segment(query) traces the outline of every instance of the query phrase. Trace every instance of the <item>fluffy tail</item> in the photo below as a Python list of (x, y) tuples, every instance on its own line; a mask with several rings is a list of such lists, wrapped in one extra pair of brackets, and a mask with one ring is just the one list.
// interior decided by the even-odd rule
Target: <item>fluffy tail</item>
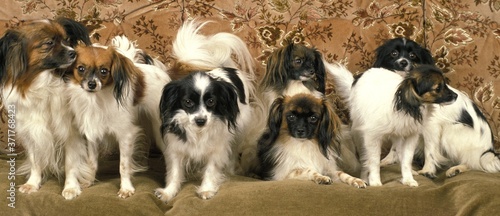
[[(206, 36), (199, 33), (200, 29), (209, 22), (203, 22), (201, 23), (196, 20), (192, 20), (184, 23), (182, 27), (178, 31), (175, 41), (173, 43), (173, 56), (181, 63), (195, 66), (200, 68), (211, 69), (221, 67), (228, 67), (237, 68), (248, 73), (250, 80), (254, 80), (255, 79), (253, 59), (245, 43), (236, 35), (229, 33), (222, 32), (212, 35)], [(233, 55), (238, 61), (233, 60)]]
[(127, 37), (123, 36), (116, 36), (112, 39), (111, 44), (112, 48), (113, 47), (119, 52), (126, 57), (131, 60), (135, 63), (147, 64), (156, 66), (163, 70), (163, 71), (167, 71), (167, 67), (160, 61), (157, 59), (153, 58), (141, 49), (137, 48), (138, 46), (136, 42), (134, 41), (130, 41)]
[(329, 63), (325, 61), (324, 64), (327, 71), (333, 76), (333, 80), (335, 84), (337, 93), (339, 94), (342, 99), (347, 100), (349, 97), (354, 79), (353, 75), (345, 66), (340, 64), (341, 63)]
[(482, 154), (480, 160), (480, 162), (481, 166), (485, 172), (493, 173), (496, 172), (500, 172), (500, 154), (496, 153), (493, 149), (490, 149)]

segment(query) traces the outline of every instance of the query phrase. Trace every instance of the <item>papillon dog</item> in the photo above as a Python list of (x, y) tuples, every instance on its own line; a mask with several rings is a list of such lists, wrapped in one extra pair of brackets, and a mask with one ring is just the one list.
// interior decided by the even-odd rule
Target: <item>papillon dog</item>
[(326, 63), (327, 69), (333, 76), (338, 91), (341, 97), (347, 100), (352, 121), (351, 130), (358, 133), (361, 137), (363, 150), (362, 155), (363, 169), (361, 178), (366, 180), (370, 186), (381, 186), (380, 173), (380, 159), (382, 142), (389, 139), (398, 151), (398, 157), (401, 164), (402, 184), (414, 187), (419, 186), (412, 176), (412, 163), (413, 155), (418, 143), (419, 135), (422, 131), (423, 125), (433, 114), (433, 104), (447, 105), (453, 103), (458, 95), (448, 88), (444, 75), (438, 68), (426, 64), (415, 68), (403, 77), (389, 70), (381, 68), (372, 68), (362, 74), (355, 79), (350, 72), (342, 65)]
[(71, 160), (77, 157), (70, 153), (65, 155), (66, 144), (71, 145), (78, 137), (78, 133), (71, 125), (71, 116), (67, 109), (67, 102), (63, 94), (65, 85), (60, 71), (69, 66), (75, 61), (77, 55), (72, 47), (79, 43), (90, 44), (89, 33), (83, 25), (73, 20), (62, 18), (54, 20), (41, 20), (29, 22), (15, 29), (8, 29), (0, 40), (0, 87), (2, 105), (10, 114), (15, 115), (15, 143), (22, 144), (26, 152), (27, 160), (19, 169), (17, 174), (29, 174), (27, 182), (18, 188), (23, 193), (30, 193), (38, 191), (44, 178), (50, 175), (61, 177), (64, 172), (63, 165), (64, 160)]
[(300, 179), (313, 181), (318, 184), (331, 184), (334, 180), (339, 179), (343, 182), (358, 188), (363, 188), (367, 186), (364, 181), (358, 178), (353, 177), (348, 174), (338, 170), (336, 160), (339, 156), (339, 143), (341, 128), (340, 120), (334, 111), (333, 106), (324, 98), (318, 98), (309, 94), (302, 93), (292, 96), (286, 96), (277, 98), (273, 103), (270, 110), (267, 128), (258, 143), (258, 154), (261, 167), (261, 177), (266, 180)]
[(293, 95), (297, 93), (311, 93), (319, 96), (320, 98), (325, 92), (325, 70), (321, 53), (314, 48), (309, 48), (302, 44), (289, 43), (289, 44), (276, 50), (268, 57), (266, 71), (261, 81), (260, 86), (263, 93), (264, 101), (267, 105), (268, 108), (277, 97), (285, 95)]
[[(67, 199), (73, 199), (81, 193), (80, 184), (88, 185), (94, 182), (98, 165), (98, 157), (101, 150), (106, 149), (108, 144), (113, 142), (107, 142), (108, 137), (112, 137), (118, 144), (120, 155), (120, 172), (121, 182), (118, 197), (126, 198), (134, 194), (135, 190), (131, 181), (132, 174), (141, 168), (133, 159), (134, 150), (141, 136), (145, 133), (144, 128), (151, 128), (157, 146), (164, 146), (160, 131), (159, 106), (162, 88), (171, 80), (167, 72), (156, 66), (147, 64), (134, 63), (135, 47), (126, 37), (117, 36), (113, 40), (111, 46), (106, 47), (98, 45), (86, 46), (82, 45), (75, 47), (78, 57), (70, 68), (70, 72), (67, 78), (67, 95), (69, 99), (69, 108), (74, 114), (74, 121), (86, 142), (86, 151), (80, 153), (85, 156), (85, 161), (68, 162), (66, 166), (71, 170), (70, 174), (77, 173), (66, 178), (67, 185), (64, 189), (63, 196)], [(151, 125), (142, 127), (138, 122), (147, 122)], [(144, 115), (148, 117), (148, 121), (141, 121)], [(78, 172), (83, 168), (90, 172)]]
[(380, 67), (395, 71), (396, 72), (407, 72), (413, 69), (417, 65), (428, 64), (433, 65), (434, 61), (430, 51), (420, 45), (414, 41), (409, 39), (403, 38), (394, 38), (387, 41), (376, 49), (376, 59), (373, 65), (376, 68)]
[[(488, 172), (500, 172), (500, 155), (494, 151), (492, 131), (486, 119), (481, 111), (468, 96), (456, 89), (448, 85), (448, 87), (458, 95), (455, 103), (445, 106), (433, 105), (434, 113), (425, 124), (422, 132), (423, 138), (423, 148), (425, 159), (424, 166), (418, 173), (431, 178), (436, 178), (436, 168), (443, 165), (453, 165), (446, 171), (446, 176), (451, 177), (459, 173), (464, 172), (470, 169)], [(377, 58), (374, 66), (388, 69), (397, 72), (407, 73), (412, 68), (404, 65), (425, 64), (434, 64), (430, 52), (413, 41), (402, 38), (396, 38), (389, 41), (377, 49)], [(381, 164), (385, 165), (397, 162), (396, 151), (395, 147), (392, 147), (388, 155), (382, 160)], [(393, 53), (406, 53), (407, 57), (395, 58), (391, 57)]]
[(167, 147), (164, 152), (166, 167), (166, 187), (156, 189), (156, 194), (159, 199), (166, 202), (170, 200), (178, 193), (185, 178), (185, 172), (192, 174), (196, 171), (201, 170), (202, 180), (201, 185), (197, 190), (198, 196), (203, 199), (210, 199), (216, 194), (226, 174), (234, 172), (238, 159), (237, 149), (249, 138), (256, 137), (248, 134), (252, 129), (251, 121), (259, 116), (254, 115), (252, 104), (256, 98), (253, 83), (253, 65), (251, 56), (244, 42), (238, 36), (228, 33), (219, 33), (207, 36), (197, 33), (206, 24), (193, 20), (185, 23), (178, 31), (177, 36), (173, 44), (173, 54), (177, 61), (172, 69), (172, 74), (188, 74), (181, 79), (173, 81), (166, 85), (163, 91), (160, 106), (160, 111), (162, 123), (161, 129)]

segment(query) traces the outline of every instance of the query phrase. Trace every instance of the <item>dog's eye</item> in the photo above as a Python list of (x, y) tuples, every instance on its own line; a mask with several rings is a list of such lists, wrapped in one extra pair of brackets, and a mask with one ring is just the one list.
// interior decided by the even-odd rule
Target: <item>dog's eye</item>
[(192, 108), (194, 106), (194, 102), (193, 101), (189, 99), (186, 99), (182, 101), (182, 105), (187, 108)]
[(288, 114), (290, 115), (286, 115), (288, 116), (286, 117), (288, 121), (292, 122), (296, 121), (297, 117), (294, 115), (292, 114)]
[(211, 98), (209, 99), (205, 102), (207, 106), (208, 107), (214, 107), (216, 103), (215, 99)]
[(441, 86), (436, 86), (438, 87), (434, 90), (438, 93), (441, 92), (442, 88)]
[(296, 59), (293, 61), (297, 64), (302, 64), (303, 60), (299, 58), (297, 59)]
[(83, 74), (85, 71), (85, 67), (83, 66), (78, 66), (77, 69), (79, 74)]
[(400, 53), (396, 50), (394, 50), (391, 52), (391, 56), (393, 57), (397, 57), (399, 54)]
[(101, 68), (100, 70), (101, 76), (105, 76), (108, 75), (108, 71), (109, 73), (108, 69), (104, 68)]
[(416, 58), (416, 54), (412, 53), (409, 54), (410, 59), (415, 59)]
[(316, 123), (318, 121), (318, 117), (316, 116), (310, 116), (308, 120), (309, 120), (310, 123)]

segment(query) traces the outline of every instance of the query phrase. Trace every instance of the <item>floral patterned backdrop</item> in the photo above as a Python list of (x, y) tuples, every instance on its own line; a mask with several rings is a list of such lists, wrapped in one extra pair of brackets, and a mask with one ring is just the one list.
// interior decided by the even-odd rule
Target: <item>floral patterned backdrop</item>
[[(446, 74), (453, 86), (465, 92), (479, 105), (492, 127), (498, 149), (500, 145), (499, 139), (500, 121), (500, 32), (500, 0), (457, 0), (453, 1), (437, 0), (374, 0), (370, 1), (354, 0), (236, 0), (232, 1), (218, 0), (6, 0), (0, 8), (0, 35), (8, 28), (20, 25), (29, 20), (62, 16), (72, 18), (83, 23), (91, 30), (93, 42), (105, 44), (115, 35), (123, 34), (136, 41), (139, 46), (168, 65), (172, 60), (170, 53), (172, 41), (178, 28), (184, 20), (197, 17), (215, 22), (205, 27), (204, 32), (211, 33), (223, 31), (235, 33), (246, 42), (259, 66), (258, 71), (262, 75), (266, 58), (272, 51), (282, 46), (282, 42), (286, 39), (304, 43), (315, 47), (322, 52), (327, 60), (347, 63), (350, 70), (354, 72), (361, 72), (369, 68), (374, 60), (374, 49), (386, 39), (402, 36), (410, 38), (430, 49), (438, 65)], [(346, 110), (329, 84), (329, 94), (337, 103), (339, 111), (344, 120), (348, 119)], [(1, 130), (2, 141), (5, 139), (5, 130)], [(6, 117), (2, 116), (1, 120), (5, 126)]]

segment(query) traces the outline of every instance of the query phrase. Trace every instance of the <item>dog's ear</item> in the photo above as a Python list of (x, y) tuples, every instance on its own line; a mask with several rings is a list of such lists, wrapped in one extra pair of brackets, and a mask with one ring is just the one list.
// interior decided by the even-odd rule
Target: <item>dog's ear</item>
[(91, 45), (91, 42), (87, 28), (82, 24), (74, 20), (62, 17), (58, 17), (55, 21), (63, 27), (66, 33), (68, 42), (71, 47), (75, 47), (78, 43), (82, 42), (87, 45)]
[(373, 65), (373, 67), (380, 68), (378, 67), (383, 67), (384, 61), (386, 57), (390, 51), (386, 51), (389, 49), (387, 48), (388, 46), (386, 41), (384, 44), (376, 48), (375, 53), (375, 61)]
[(266, 68), (266, 72), (262, 80), (262, 84), (265, 90), (269, 88), (278, 90), (279, 89), (284, 89), (288, 78), (287, 67), (290, 63), (290, 58), (288, 53), (292, 53), (289, 51), (294, 45), (289, 45), (276, 50), (268, 57)]
[(321, 121), (319, 125), (318, 131), (317, 133), (319, 145), (323, 155), (328, 159), (328, 148), (333, 145), (335, 151), (339, 153), (338, 138), (338, 134), (340, 134), (340, 126), (341, 122), (339, 117), (335, 112), (332, 104), (328, 100), (322, 99), (323, 113)]
[(180, 102), (179, 101), (179, 90), (181, 86), (180, 85), (179, 81), (172, 81), (168, 83), (168, 84), (164, 86), (161, 97), (159, 107), (160, 113), (161, 125), (160, 130), (163, 136), (165, 135), (169, 126), (170, 122), (173, 117), (174, 113), (172, 109), (174, 109), (174, 107), (179, 107), (175, 105)]
[(272, 175), (271, 171), (271, 167), (275, 167), (274, 166), (276, 159), (272, 151), (272, 147), (279, 135), (280, 130), (282, 121), (283, 109), (283, 104), (284, 100), (282, 97), (278, 97), (273, 103), (269, 112), (267, 127), (266, 131), (263, 134), (259, 139), (258, 144), (258, 156), (260, 163), (260, 176), (266, 180), (269, 180)]
[(402, 111), (416, 119), (416, 120), (421, 121), (422, 119), (420, 108), (422, 104), (422, 99), (417, 90), (419, 85), (416, 78), (408, 75), (399, 85), (394, 97), (395, 103), (394, 101), (396, 111)]
[[(15, 82), (22, 74), (26, 73), (28, 66), (27, 44), (23, 39), (19, 32), (12, 30), (8, 30), (4, 36), (0, 40), (0, 84), (3, 86), (8, 79), (11, 78)], [(13, 77), (7, 77), (9, 75), (8, 71), (10, 71)]]
[(119, 53), (114, 48), (108, 47), (107, 51), (111, 53), (113, 63), (112, 61), (110, 72), (114, 83), (114, 96), (118, 103), (122, 103), (125, 98), (130, 93), (132, 81), (133, 77), (141, 73), (138, 68), (136, 68), (131, 60)]
[(435, 62), (430, 51), (424, 47), (423, 46), (420, 50), (421, 64), (425, 64), (434, 65), (435, 63)]
[(223, 118), (226, 118), (230, 130), (235, 130), (236, 126), (237, 117), (239, 113), (238, 100), (238, 95), (236, 92), (236, 88), (231, 84), (224, 81), (220, 81), (214, 80), (214, 87), (218, 93), (216, 96), (216, 103), (215, 108), (218, 113), (224, 113)]
[(322, 53), (315, 49), (314, 52), (316, 62), (315, 63), (316, 75), (317, 90), (323, 94), (325, 94), (325, 77), (326, 75), (325, 66), (323, 62)]

